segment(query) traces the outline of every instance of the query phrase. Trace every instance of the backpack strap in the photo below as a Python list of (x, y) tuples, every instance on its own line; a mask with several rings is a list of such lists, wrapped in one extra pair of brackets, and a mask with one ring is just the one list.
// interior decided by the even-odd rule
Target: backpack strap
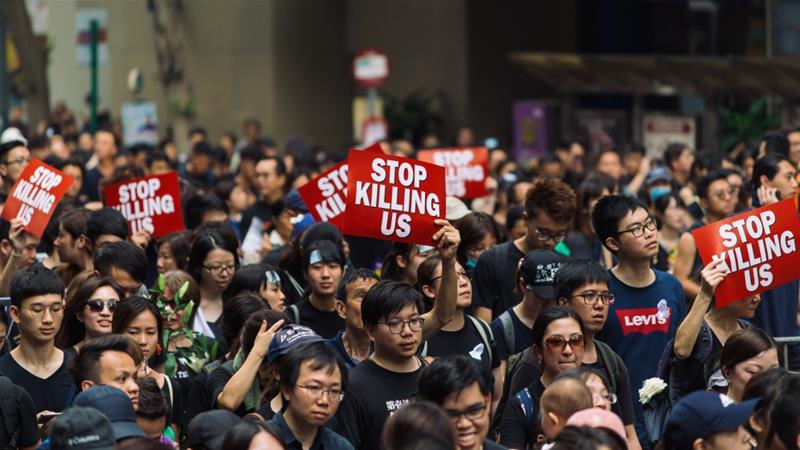
[(292, 304), (287, 307), (295, 323), (296, 324), (300, 324), (300, 314), (298, 306), (296, 304)]
[(417, 356), (422, 360), (427, 356), (428, 348), (428, 342), (426, 339), (423, 344)]
[(601, 341), (595, 340), (595, 344), (599, 358), (602, 362), (609, 376), (609, 387), (614, 393), (618, 393), (618, 388), (617, 381), (621, 375), (621, 371), (619, 357), (610, 347)]
[(507, 310), (499, 316), (500, 323), (503, 330), (503, 334), (507, 349), (508, 349), (508, 354), (511, 355), (515, 353), (515, 332), (511, 315), (511, 311)]
[(536, 418), (536, 412), (533, 408), (538, 407), (538, 398), (534, 402), (534, 397), (529, 389), (527, 387), (517, 393), (516, 397), (520, 402), (523, 414), (526, 420), (526, 430), (532, 430), (534, 426)]
[(169, 397), (170, 408), (174, 410), (174, 401), (173, 388), (172, 383), (170, 377), (166, 376), (165, 377), (165, 385), (166, 385), (168, 389)]
[(488, 352), (489, 352), (490, 360), (494, 359), (491, 343), (495, 340), (490, 326), (486, 322), (481, 319), (474, 317), (470, 315), (467, 315), (473, 325), (477, 330)]
[(223, 363), (217, 359), (214, 360), (208, 363), (203, 366), (202, 371), (203, 372), (208, 376), (218, 367), (220, 367)]
[(8, 377), (0, 376), (0, 416), (2, 416), (2, 424), (9, 441), (2, 449), (17, 449), (16, 442), (19, 436), (19, 414), (16, 406), (14, 388), (13, 382)]

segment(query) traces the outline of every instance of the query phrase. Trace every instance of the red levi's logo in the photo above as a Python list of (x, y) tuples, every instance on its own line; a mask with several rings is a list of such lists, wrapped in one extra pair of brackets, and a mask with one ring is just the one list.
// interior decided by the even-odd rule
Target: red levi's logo
[(615, 311), (619, 320), (623, 331), (623, 335), (627, 336), (632, 333), (639, 333), (646, 335), (655, 332), (660, 332), (667, 333), (669, 328), (671, 308), (666, 306), (666, 302), (662, 300), (665, 303), (659, 305), (660, 307), (633, 309), (619, 309)]

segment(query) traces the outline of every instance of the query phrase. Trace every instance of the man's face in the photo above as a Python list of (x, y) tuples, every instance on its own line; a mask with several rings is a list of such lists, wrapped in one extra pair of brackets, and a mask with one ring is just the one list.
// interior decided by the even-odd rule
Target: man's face
[(82, 185), (83, 179), (83, 174), (79, 167), (72, 165), (68, 165), (63, 167), (62, 171), (66, 174), (74, 179), (74, 181), (68, 188), (65, 194), (66, 197), (71, 198), (76, 198), (79, 194)]
[[(97, 384), (102, 384), (118, 388), (127, 394), (133, 404), (134, 410), (138, 409), (138, 401), (139, 387), (136, 382), (137, 368), (132, 357), (126, 353), (117, 351), (106, 351), (100, 357), (98, 363), (99, 363)], [(83, 387), (84, 390), (89, 387)]]
[(156, 160), (158, 161), (153, 161), (149, 168), (150, 175), (158, 175), (166, 173), (171, 171), (171, 168), (169, 162), (161, 160)]
[(369, 337), (374, 343), (375, 353), (381, 355), (381, 357), (396, 361), (406, 361), (415, 356), (422, 336), (421, 325), (421, 315), (415, 304), (410, 304), (403, 307), (400, 311), (390, 314), (373, 328), (366, 330)]
[(639, 153), (632, 152), (625, 154), (623, 163), (624, 165), (624, 170), (627, 175), (632, 176), (636, 174), (639, 169), (642, 159), (642, 155)]
[(769, 187), (776, 188), (780, 195), (780, 199), (792, 198), (796, 193), (798, 186), (796, 178), (796, 170), (788, 161), (781, 161), (779, 164), (779, 168), (774, 178), (766, 183)]
[(110, 278), (115, 281), (118, 286), (122, 288), (124, 294), (123, 298), (127, 298), (134, 295), (138, 295), (142, 282), (134, 279), (129, 272), (116, 266), (112, 266), (110, 274)]
[(301, 364), (296, 384), (291, 389), (282, 388), (283, 395), (289, 400), (288, 409), (292, 417), (309, 426), (319, 427), (327, 423), (335, 413), (340, 403), (340, 397), (342, 393), (341, 373), (338, 366), (313, 369), (314, 361), (308, 360)]
[(673, 166), (676, 172), (686, 174), (690, 173), (692, 165), (694, 161), (694, 156), (689, 148), (685, 148), (675, 162), (673, 162)]
[(39, 244), (40, 239), (34, 236), (27, 232), (23, 232), (25, 243), (21, 256), (20, 264), (19, 269), (22, 270), (32, 265), (36, 260), (37, 252), (37, 248)]
[(31, 161), (31, 155), (29, 149), (23, 146), (19, 146), (12, 149), (6, 154), (0, 167), (0, 168), (4, 169), (4, 176), (8, 178), (9, 182), (9, 186), (16, 182), (23, 171)]
[(593, 334), (598, 333), (604, 325), (608, 316), (609, 304), (604, 302), (598, 295), (606, 295), (610, 294), (609, 289), (607, 284), (602, 282), (592, 282), (583, 285), (574, 291), (570, 299), (562, 299), (561, 303), (566, 305), (577, 313), (581, 318), (584, 324), (586, 331)]
[(117, 150), (113, 134), (106, 131), (98, 131), (95, 135), (95, 139), (94, 146), (97, 157), (101, 160), (105, 160), (112, 159), (116, 156)]
[(620, 252), (635, 258), (652, 258), (658, 253), (658, 237), (654, 220), (645, 209), (640, 208), (631, 212), (619, 222), (617, 230), (617, 236), (609, 239), (614, 241), (616, 245), (616, 251)]
[(734, 193), (727, 179), (721, 179), (712, 182), (709, 186), (706, 198), (701, 199), (701, 204), (706, 210), (710, 214), (717, 217), (723, 217), (733, 212), (735, 204), (732, 200), (734, 197)]
[(349, 283), (346, 287), (347, 298), (345, 303), (344, 316), (348, 328), (360, 330), (364, 330), (361, 314), (361, 306), (365, 295), (372, 286), (377, 283), (377, 280), (371, 278), (367, 279), (357, 279)]
[(306, 274), (312, 293), (321, 296), (330, 296), (334, 294), (339, 281), (342, 275), (342, 268), (339, 263), (331, 262), (320, 262), (309, 265)]
[(558, 243), (566, 238), (567, 233), (570, 226), (570, 222), (562, 223), (555, 222), (545, 211), (539, 211), (534, 218), (528, 218), (526, 212), (527, 226), (526, 240), (531, 250), (536, 249), (553, 250)]
[(454, 392), (447, 396), (441, 405), (455, 427), (459, 450), (480, 449), (487, 435), (490, 423), (489, 411), (490, 403), (490, 396), (481, 393), (478, 381), (462, 390)]
[(62, 296), (57, 294), (47, 294), (31, 297), (23, 300), (19, 308), (12, 305), (10, 311), (12, 318), (19, 326), (21, 334), (28, 339), (38, 343), (52, 342), (61, 325), (63, 318), (63, 310), (64, 304)]
[(262, 198), (266, 199), (275, 197), (282, 192), (283, 186), (285, 182), (285, 175), (278, 175), (277, 170), (277, 164), (275, 160), (260, 160), (255, 167), (255, 177), (257, 187)]
[(600, 156), (597, 165), (597, 170), (610, 176), (615, 180), (619, 180), (622, 175), (623, 169), (620, 157), (617, 153), (611, 151), (607, 151)]
[(211, 157), (205, 154), (194, 154), (191, 158), (191, 163), (192, 171), (193, 175), (200, 176), (204, 176), (211, 168), (212, 161)]
[(800, 132), (796, 131), (789, 133), (787, 137), (789, 142), (789, 160), (796, 166), (800, 161)]
[(79, 247), (78, 241), (81, 238), (75, 239), (60, 225), (59, 230), (58, 238), (54, 241), (54, 245), (58, 253), (60, 260), (63, 262), (74, 264), (78, 264), (82, 262), (82, 251)]

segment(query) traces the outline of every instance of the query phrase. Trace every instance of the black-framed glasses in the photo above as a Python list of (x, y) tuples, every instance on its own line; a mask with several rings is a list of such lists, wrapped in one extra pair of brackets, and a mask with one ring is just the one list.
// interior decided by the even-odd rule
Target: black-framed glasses
[(103, 299), (91, 299), (86, 301), (86, 304), (92, 312), (99, 313), (107, 308), (110, 313), (112, 313), (115, 311), (118, 301), (117, 299), (101, 300)]
[(581, 297), (586, 305), (592, 306), (597, 305), (598, 301), (605, 305), (613, 305), (616, 296), (612, 293), (608, 292), (599, 293), (594, 291), (580, 294), (573, 295), (572, 298)]
[(420, 317), (416, 317), (411, 319), (403, 321), (395, 319), (383, 322), (377, 322), (380, 324), (386, 324), (392, 334), (400, 334), (403, 330), (406, 324), (407, 324), (411, 331), (420, 331), (425, 320), (424, 318)]
[(657, 227), (655, 219), (653, 217), (649, 217), (643, 224), (638, 224), (628, 229), (621, 231), (617, 232), (617, 235), (620, 235), (624, 233), (631, 233), (634, 238), (638, 238), (644, 236), (645, 230), (652, 231), (656, 231)]
[(575, 334), (566, 339), (561, 336), (553, 336), (549, 337), (544, 341), (547, 347), (552, 351), (559, 351), (563, 352), (568, 344), (573, 350), (584, 348), (584, 336), (580, 334)]
[(6, 165), (23, 164), (27, 164), (31, 162), (31, 158), (30, 156), (28, 157), (23, 157), (12, 160), (9, 160), (5, 162)]
[(325, 388), (318, 386), (299, 385), (299, 384), (295, 386), (305, 390), (309, 396), (315, 399), (320, 398), (323, 394), (327, 394), (330, 399), (337, 402), (342, 401), (344, 397), (344, 393), (341, 389), (333, 388)]
[(220, 275), (226, 271), (230, 274), (234, 273), (235, 268), (235, 264), (228, 264), (230, 265), (225, 265), (213, 266), (203, 265), (203, 269), (204, 268), (214, 275)]
[(445, 412), (451, 421), (456, 422), (462, 417), (464, 417), (468, 420), (473, 421), (479, 420), (484, 417), (484, 415), (487, 409), (487, 404), (477, 404), (467, 408), (463, 410), (445, 409)]
[(550, 241), (559, 242), (564, 240), (568, 235), (568, 231), (553, 232), (546, 230), (540, 230), (537, 228), (534, 230), (538, 240), (543, 241)]

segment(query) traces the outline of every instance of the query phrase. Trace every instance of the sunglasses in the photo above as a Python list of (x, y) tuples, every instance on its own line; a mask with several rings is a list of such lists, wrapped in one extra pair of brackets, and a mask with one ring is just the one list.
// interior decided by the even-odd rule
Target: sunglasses
[(118, 301), (119, 300), (114, 299), (106, 300), (96, 299), (92, 299), (85, 302), (92, 312), (98, 313), (103, 311), (107, 307), (109, 312), (113, 313), (115, 311)]
[(576, 334), (567, 339), (560, 336), (552, 336), (546, 339), (545, 342), (546, 346), (552, 351), (558, 351), (563, 352), (566, 346), (569, 345), (573, 350), (580, 349), (584, 348), (584, 336), (582, 335)]

